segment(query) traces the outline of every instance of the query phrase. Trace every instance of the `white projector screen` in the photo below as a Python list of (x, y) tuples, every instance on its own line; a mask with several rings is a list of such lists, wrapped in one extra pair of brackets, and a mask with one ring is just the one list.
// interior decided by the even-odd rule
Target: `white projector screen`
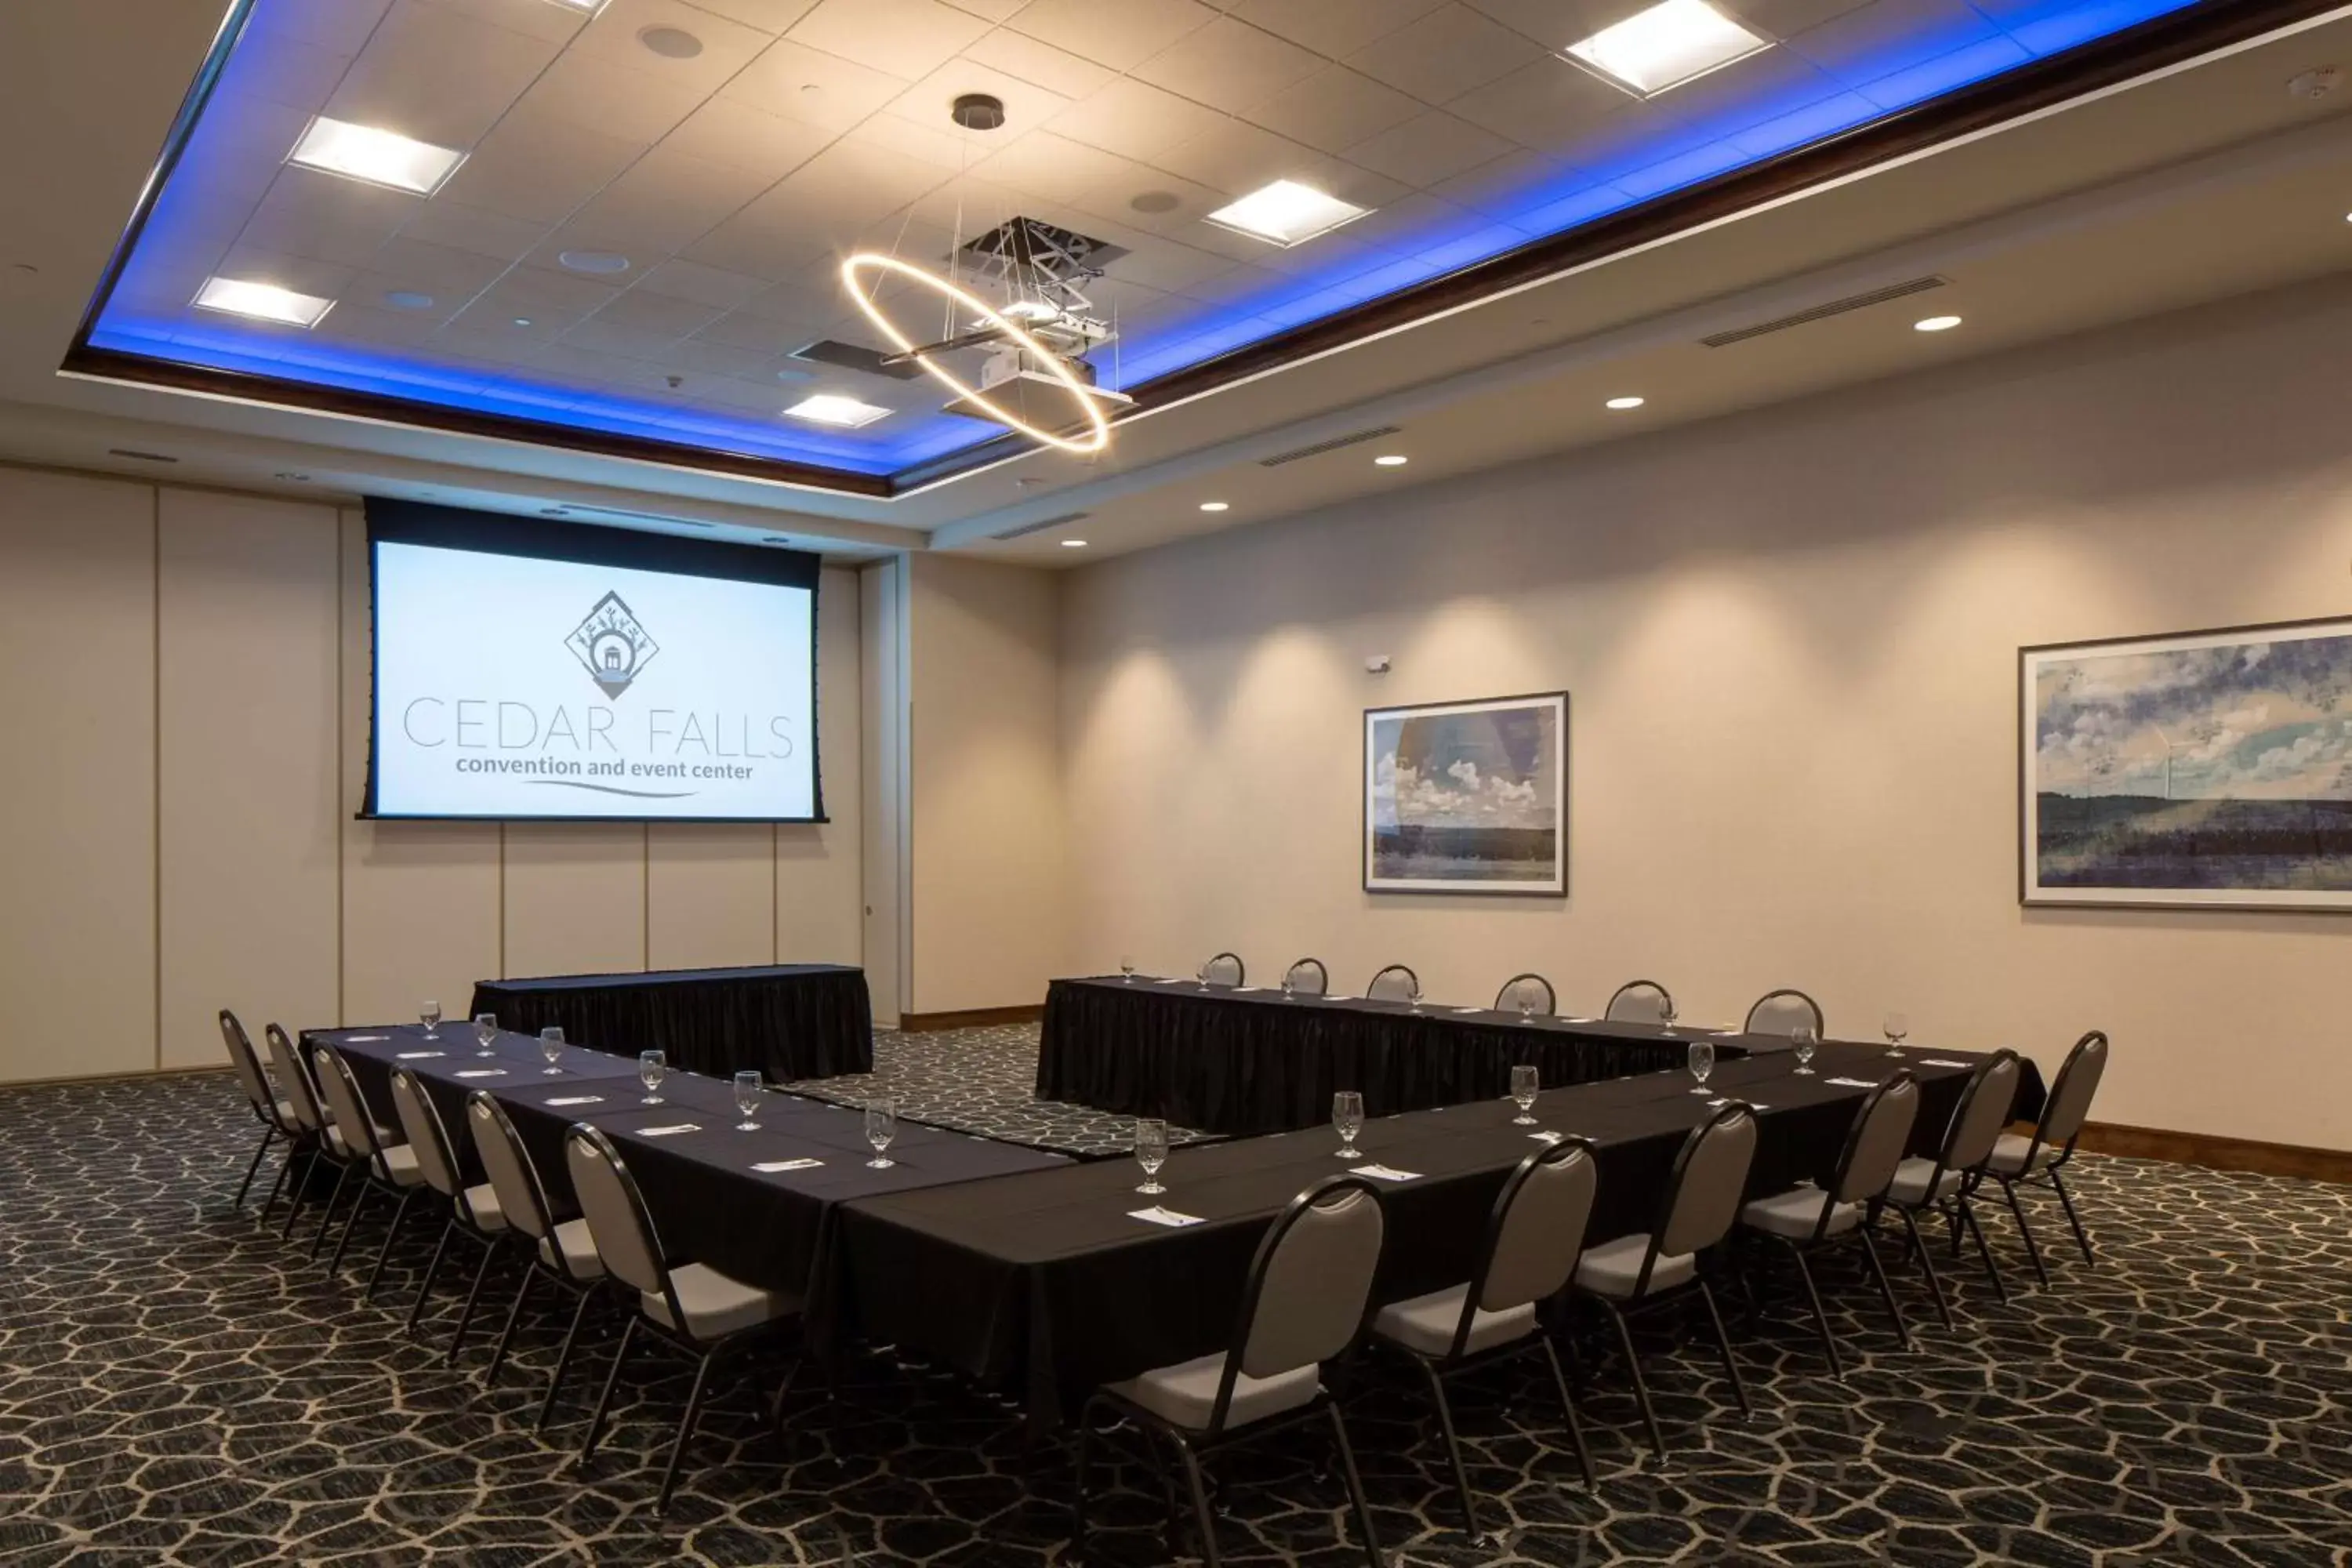
[(413, 503), (370, 500), (374, 679), (373, 734), (366, 816), (433, 818), (823, 821), (814, 727), (814, 625), (818, 563), (814, 555), (570, 524), (551, 524)]

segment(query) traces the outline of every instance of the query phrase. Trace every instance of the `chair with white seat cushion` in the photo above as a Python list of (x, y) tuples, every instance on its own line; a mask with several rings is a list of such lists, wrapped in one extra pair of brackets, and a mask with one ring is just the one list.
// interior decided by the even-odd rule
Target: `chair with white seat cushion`
[(218, 1023), (236, 1079), (264, 1131), (232, 1202), (232, 1209), (241, 1209), (261, 1161), (274, 1144), (283, 1140), (288, 1148), (260, 1215), (265, 1221), (286, 1181), (306, 1135), (290, 1102), (278, 1091), (240, 1020), (227, 1008), (218, 1012)]
[(1885, 1206), (1893, 1208), (1906, 1222), (1907, 1249), (1918, 1258), (1945, 1327), (1953, 1326), (1949, 1304), (1916, 1223), (1918, 1214), (1940, 1213), (1949, 1224), (1951, 1245), (1956, 1256), (1963, 1229), (1972, 1236), (1982, 1265), (2000, 1301), (2007, 1303), (2006, 1287), (1970, 1204), (1997, 1141), (2008, 1121), (2021, 1071), (2015, 1052), (2003, 1048), (1980, 1063), (1964, 1088), (1936, 1157), (1909, 1157), (1900, 1162), (1885, 1193)]
[(1079, 1421), (1072, 1559), (1082, 1559), (1089, 1544), (1087, 1501), (1097, 1413), (1121, 1416), (1148, 1441), (1155, 1436), (1173, 1448), (1185, 1472), (1205, 1568), (1221, 1562), (1200, 1460), (1212, 1451), (1290, 1431), (1325, 1416), (1341, 1460), (1351, 1504), (1371, 1568), (1382, 1568), (1377, 1539), (1344, 1421), (1321, 1383), (1322, 1366), (1348, 1350), (1359, 1336), (1385, 1231), (1380, 1195), (1366, 1177), (1342, 1174), (1325, 1178), (1293, 1199), (1262, 1238), (1246, 1274), (1230, 1348), (1104, 1386), (1087, 1400)]
[(413, 1336), (452, 1238), (462, 1235), (480, 1244), (487, 1258), (509, 1227), (493, 1185), (487, 1182), (468, 1186), (463, 1181), (458, 1157), (437, 1107), (412, 1068), (397, 1065), (391, 1073), (391, 1093), (396, 1115), (427, 1186), (451, 1206), (427, 1268), (419, 1282), (405, 1329)]
[(1727, 1373), (1744, 1416), (1752, 1412), (1704, 1266), (1703, 1256), (1721, 1243), (1737, 1220), (1758, 1141), (1758, 1125), (1749, 1106), (1733, 1101), (1687, 1135), (1675, 1158), (1654, 1228), (1584, 1251), (1572, 1276), (1579, 1293), (1601, 1305), (1614, 1326), (1654, 1450), (1663, 1462), (1666, 1449), (1632, 1339), (1628, 1318), (1696, 1295), (1705, 1305)]
[(1624, 1021), (1646, 1024), (1664, 1024), (1674, 1006), (1671, 994), (1664, 985), (1654, 981), (1638, 979), (1622, 984), (1611, 997), (1603, 1015), (1608, 1021)]
[(1494, 1011), (1516, 1014), (1524, 1007), (1529, 1015), (1553, 1016), (1557, 1009), (1556, 993), (1550, 983), (1542, 975), (1531, 972), (1519, 974), (1506, 982), (1498, 990)]
[(1386, 966), (1378, 972), (1365, 988), (1365, 995), (1368, 1000), (1412, 1003), (1418, 999), (1421, 992), (1417, 976), (1409, 966), (1399, 963)]
[[(698, 1262), (669, 1265), (637, 1184), (605, 1131), (587, 1123), (574, 1123), (565, 1133), (566, 1167), (610, 1283), (630, 1293), (637, 1310), (630, 1313), (582, 1448), (582, 1464), (593, 1458), (614, 1390), (640, 1328), (696, 1361), (696, 1376), (662, 1477), (656, 1511), (666, 1511), (674, 1489), (678, 1467), (701, 1410), (711, 1369), (721, 1361), (797, 1325), (803, 1303), (794, 1293), (760, 1289)], [(772, 1415), (780, 1415), (788, 1376), (776, 1396)]]
[(1811, 1028), (1818, 1040), (1825, 1031), (1824, 1016), (1819, 1004), (1801, 990), (1780, 988), (1767, 993), (1750, 1006), (1743, 1026), (1744, 1034), (1790, 1037), (1800, 1028)]
[(1489, 1218), (1485, 1243), (1470, 1281), (1381, 1307), (1370, 1325), (1373, 1342), (1406, 1352), (1423, 1372), (1435, 1405), (1466, 1530), (1475, 1537), (1480, 1534), (1476, 1513), (1444, 1385), (1458, 1372), (1540, 1351), (1548, 1363), (1588, 1489), (1597, 1485), (1580, 1420), (1543, 1315), (1573, 1276), (1598, 1187), (1595, 1147), (1584, 1138), (1570, 1138), (1527, 1156), (1507, 1178)]
[(1214, 954), (1202, 966), (1201, 977), (1206, 984), (1232, 987), (1240, 987), (1245, 981), (1245, 965), (1240, 956), (1229, 952)]
[[(326, 1136), (332, 1142), (340, 1140), (354, 1159), (337, 1184), (339, 1189), (355, 1168), (363, 1175), (330, 1266), (330, 1274), (338, 1272), (370, 1192), (380, 1190), (397, 1204), (366, 1285), (362, 1300), (372, 1300), (400, 1226), (415, 1196), (428, 1189), (414, 1148), (394, 1137), (374, 1116), (354, 1075), (341, 1053), (321, 1043), (312, 1052), (320, 1084), (335, 1116)], [(327, 1217), (331, 1220), (335, 1204), (331, 1196)]]
[(265, 1034), (278, 1093), (294, 1115), (306, 1156), (299, 1174), (290, 1181), (289, 1213), (280, 1237), (290, 1237), (301, 1207), (310, 1199), (311, 1180), (321, 1160), (347, 1168), (352, 1158), (340, 1141), (331, 1141), (326, 1135), (332, 1115), (320, 1098), (317, 1083), (304, 1057), (280, 1025), (273, 1021), (266, 1026)]
[(2034, 1131), (2030, 1137), (2005, 1133), (1998, 1138), (1984, 1169), (2001, 1187), (2041, 1283), (2047, 1288), (2050, 1277), (2018, 1197), (2018, 1188), (2042, 1177), (2057, 1195), (2086, 1263), (2093, 1262), (2092, 1247), (2059, 1173), (2071, 1160), (2108, 1057), (2108, 1038), (2102, 1031), (2091, 1030), (2077, 1039), (2057, 1076)]
[(1319, 960), (1310, 956), (1296, 961), (1285, 973), (1284, 987), (1293, 994), (1307, 996), (1323, 996), (1328, 991), (1328, 982), (1327, 966)]
[[(1834, 1173), (1825, 1187), (1807, 1184), (1744, 1205), (1739, 1220), (1746, 1230), (1780, 1244), (1794, 1262), (1833, 1374), (1843, 1381), (1842, 1360), (1810, 1266), (1808, 1253), (1844, 1241), (1859, 1240), (1903, 1345), (1909, 1348), (1909, 1333), (1865, 1221), (1869, 1212), (1882, 1203), (1907, 1149), (1920, 1100), (1916, 1081), (1908, 1071), (1899, 1071), (1869, 1092), (1857, 1112)], [(1760, 1310), (1760, 1291), (1750, 1289), (1751, 1316)]]
[[(574, 1297), (574, 1309), (540, 1408), (535, 1430), (545, 1432), (572, 1358), (585, 1313), (606, 1273), (584, 1217), (558, 1223), (531, 1157), (502, 1106), (488, 1090), (477, 1089), (467, 1100), (467, 1120), (475, 1146), (498, 1202), (506, 1234), (522, 1245), (525, 1269), (485, 1376), (485, 1386), (493, 1385), (514, 1338), (532, 1284), (543, 1279)], [(495, 1252), (486, 1249), (447, 1352), (447, 1361), (454, 1365)]]

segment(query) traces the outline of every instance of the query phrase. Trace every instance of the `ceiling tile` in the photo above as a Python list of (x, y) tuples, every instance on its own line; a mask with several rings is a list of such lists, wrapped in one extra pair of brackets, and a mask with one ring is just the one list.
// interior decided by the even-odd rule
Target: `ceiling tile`
[(707, 306), (721, 311), (737, 308), (769, 286), (766, 279), (674, 258), (650, 268), (630, 291), (634, 294), (651, 294)]
[(509, 0), (413, 0), (418, 4), (460, 15), (471, 20), (560, 45), (569, 42), (588, 22), (583, 13), (569, 4), (523, 5)]
[(1221, 120), (1193, 137), (1164, 151), (1150, 160), (1155, 165), (1233, 196), (1242, 195), (1281, 178), (1293, 177), (1319, 160), (1316, 151), (1243, 120)]
[(435, 198), (499, 212), (512, 217), (544, 224), (559, 222), (621, 174), (645, 149), (643, 143), (609, 135), (561, 120), (552, 110), (533, 100), (503, 121), (456, 173)]
[[(420, 289), (415, 278), (398, 272), (373, 269), (358, 275), (339, 297), (338, 314), (346, 303), (415, 316), (435, 326), (446, 321), (473, 299), (478, 289)], [(389, 297), (396, 292), (412, 297), (423, 293), (433, 301), (425, 306), (403, 307), (394, 305)]]
[[(722, 377), (763, 378), (770, 389), (782, 385), (773, 376), (775, 354), (737, 348), (695, 337), (676, 345), (671, 352), (676, 363), (687, 370)], [(776, 394), (772, 390), (766, 395), (772, 397)]]
[(738, 310), (720, 318), (696, 334), (698, 340), (719, 347), (768, 355), (781, 355), (804, 345), (816, 334), (811, 325), (774, 320)]
[(1023, 136), (998, 153), (975, 165), (971, 173), (976, 179), (1056, 201), (1073, 201), (1081, 194), (1129, 177), (1136, 163), (1042, 130)]
[[(754, 27), (719, 16), (678, 0), (608, 0), (604, 8), (579, 34), (572, 49), (647, 72), (673, 84), (691, 86), (699, 96), (714, 92), (772, 42), (772, 36)], [(703, 46), (698, 54), (680, 59), (657, 53), (642, 42), (642, 35), (657, 27), (688, 33)]]
[(1070, 100), (1086, 96), (1107, 83), (1114, 74), (1103, 66), (1005, 27), (983, 35), (964, 51), (965, 59), (1001, 70), (1010, 77), (1036, 85)]
[(1513, 143), (1441, 110), (1433, 110), (1348, 149), (1348, 160), (1417, 188), (1424, 188), (1514, 151)]
[(1446, 0), (1246, 0), (1232, 7), (1232, 16), (1333, 58), (1343, 57), (1444, 5)]
[(1870, 0), (1715, 0), (1718, 6), (1767, 36), (1785, 40), (1868, 4)]
[(1576, 140), (1641, 100), (1591, 73), (1547, 57), (1520, 68), (1502, 79), (1458, 98), (1447, 106), (1454, 116), (1521, 146), (1556, 156), (1564, 156)]
[(773, 279), (800, 268), (825, 252), (826, 247), (803, 226), (794, 223), (790, 213), (754, 203), (697, 240), (683, 253), (686, 259), (748, 276)]
[(722, 96), (712, 98), (687, 118), (660, 143), (660, 147), (710, 163), (729, 164), (753, 173), (772, 183), (807, 161), (833, 139), (834, 132), (806, 122), (771, 114), (744, 101)]
[(440, 328), (438, 319), (425, 314), (379, 309), (362, 303), (343, 302), (312, 329), (312, 335), (332, 341), (381, 346), (415, 348), (423, 345)]
[(418, 0), (399, 0), (367, 43), (329, 102), (326, 111), (339, 119), (382, 128), (444, 146), (468, 148), (475, 144), (557, 57), (560, 45), (485, 24)]
[(1034, 0), (1014, 16), (1010, 26), (1018, 32), (1117, 70), (1129, 70), (1216, 17), (1216, 12), (1194, 0)]
[(658, 147), (562, 225), (547, 248), (618, 251), (644, 267), (677, 252), (737, 212), (770, 186), (761, 174), (729, 165), (711, 163)]
[(806, 239), (825, 248), (843, 244), (941, 182), (940, 171), (932, 165), (877, 148), (840, 142), (801, 167), (745, 210), (747, 217), (772, 215), (798, 228)]
[(838, 132), (845, 130), (906, 91), (909, 80), (856, 64), (785, 38), (774, 43), (722, 90), (720, 95), (774, 114)]
[(1248, 111), (1246, 118), (1291, 139), (1326, 153), (1335, 153), (1413, 118), (1425, 108), (1418, 100), (1346, 68), (1335, 65)]
[(425, 203), (418, 196), (289, 165), (254, 210), (239, 237), (239, 242), (318, 259), (362, 267)]
[(562, 340), (566, 347), (656, 361), (678, 339), (679, 334), (632, 328), (609, 320), (604, 311), (568, 328)]
[(1584, 179), (1558, 160), (1532, 152), (1514, 153), (1430, 186), (1427, 194), (1491, 217), (1504, 216), (1525, 205), (1528, 193), (1547, 185)]
[(603, 56), (567, 51), (539, 78), (522, 101), (522, 108), (605, 136), (648, 145), (667, 134), (698, 108), (707, 95), (692, 84), (651, 69), (619, 64)]
[(988, 27), (983, 20), (932, 0), (825, 0), (792, 27), (789, 37), (793, 41), (903, 79), (919, 79), (940, 68)]
[(418, 240), (509, 261), (519, 259), (543, 239), (551, 226), (520, 219), (505, 213), (453, 200), (446, 191), (410, 217), (401, 229), (399, 238)]
[(1227, 117), (1181, 97), (1131, 79), (1118, 79), (1055, 116), (1049, 126), (1058, 135), (1124, 156), (1150, 163), (1159, 153), (1214, 129)]
[(1002, 23), (1007, 21), (1019, 11), (1026, 0), (946, 0), (949, 5), (993, 23)]
[(1940, 40), (1942, 48), (1958, 48), (1967, 42), (1994, 35), (1999, 30), (1990, 19), (1960, 0), (1876, 0), (1807, 29), (1790, 40), (1790, 46), (1817, 65), (1836, 73), (1862, 67), (1871, 76), (1884, 72), (1883, 56), (1907, 48), (1906, 59), (1925, 58), (1932, 40)]
[(247, 40), (235, 51), (218, 89), (219, 92), (291, 106), (309, 115), (320, 111), (336, 90), (354, 57), (284, 34), (260, 33)]
[[(1228, 194), (1160, 171), (1137, 165), (1115, 180), (1080, 194), (1074, 204), (1085, 212), (1097, 213), (1143, 233), (1182, 239), (1200, 227), (1208, 213), (1228, 204)], [(1138, 210), (1134, 199), (1145, 194), (1154, 198), (1153, 206), (1171, 196), (1174, 204), (1155, 211)], [(1156, 241), (1145, 248), (1161, 248)]]
[(1470, 6), (1549, 50), (1559, 51), (1646, 8), (1656, 0), (1465, 0)]
[(816, 0), (688, 0), (698, 8), (755, 28), (772, 36), (781, 36), (815, 6)]
[(272, 34), (313, 44), (339, 54), (355, 55), (380, 24), (392, 0), (310, 0), (299, 5), (263, 5), (252, 17), (247, 26), (255, 35)]
[(341, 300), (362, 270), (356, 265), (281, 251), (253, 241), (241, 241), (221, 258), (215, 269), (218, 275), (245, 280), (267, 282), (320, 298)]
[(1346, 63), (1431, 105), (1439, 105), (1548, 56), (1545, 50), (1521, 35), (1456, 2), (1450, 4), (1375, 41), (1349, 57)]
[(506, 269), (506, 260), (415, 238), (406, 230), (380, 247), (372, 260), (373, 270), (396, 280), (386, 286), (439, 295), (468, 295), (489, 285)]
[(1227, 17), (1221, 17), (1187, 36), (1136, 68), (1132, 74), (1139, 79), (1202, 103), (1231, 112), (1244, 111), (1315, 74), (1327, 62), (1310, 50)]

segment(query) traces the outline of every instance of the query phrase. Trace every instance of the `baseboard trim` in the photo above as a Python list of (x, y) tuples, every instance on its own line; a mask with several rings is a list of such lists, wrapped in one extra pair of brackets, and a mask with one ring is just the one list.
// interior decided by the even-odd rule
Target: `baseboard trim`
[(57, 1076), (0, 1081), (0, 1090), (79, 1085), (99, 1085), (195, 1075), (231, 1074), (232, 1068), (228, 1063), (136, 1068), (109, 1073)]
[(2180, 1131), (2090, 1122), (2084, 1124), (2077, 1146), (2087, 1152), (2168, 1162), (2226, 1170), (2352, 1184), (2352, 1151), (2328, 1150)]
[(1041, 1022), (1045, 1011), (1042, 1004), (1015, 1006), (921, 1013), (902, 1013), (898, 1026), (901, 1032), (917, 1033), (959, 1028)]

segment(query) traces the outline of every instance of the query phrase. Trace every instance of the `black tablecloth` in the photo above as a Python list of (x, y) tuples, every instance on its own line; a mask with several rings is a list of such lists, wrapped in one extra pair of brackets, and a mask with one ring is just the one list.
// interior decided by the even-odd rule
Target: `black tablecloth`
[(548, 1026), (561, 1026), (572, 1041), (634, 1058), (642, 1049), (660, 1048), (677, 1068), (722, 1078), (751, 1068), (777, 1082), (872, 1071), (871, 1008), (862, 969), (841, 965), (799, 964), (478, 981), (469, 1014), (494, 1013), (503, 1027), (533, 1036)]
[[(1370, 1115), (1383, 1115), (1499, 1097), (1507, 1091), (1510, 1066), (1535, 1062), (1547, 1089), (1679, 1067), (1698, 1031), (1612, 1021), (1520, 1016), (1485, 1009), (1408, 1005), (1349, 998), (1284, 997), (1276, 989), (1202, 987), (1195, 982), (1110, 978), (1055, 980), (1048, 990), (1035, 1092), (1041, 1097), (1227, 1134), (1287, 1131), (1322, 1123), (1335, 1089), (1360, 1090)], [(1741, 1037), (1716, 1039), (1726, 1059), (1746, 1053)]]
[[(443, 1027), (436, 1042), (413, 1026), (306, 1033), (341, 1050), (378, 1120), (396, 1126), (388, 1075), (396, 1063), (415, 1069), (460, 1151), (471, 1181), (482, 1179), (462, 1107), (472, 1090), (487, 1088), (507, 1110), (561, 1218), (577, 1212), (562, 1149), (567, 1127), (586, 1121), (612, 1133), (646, 1200), (664, 1249), (673, 1260), (702, 1261), (749, 1283), (811, 1297), (814, 1319), (824, 1317), (825, 1282), (817, 1273), (836, 1205), (843, 1201), (1066, 1164), (1067, 1157), (902, 1121), (890, 1148), (891, 1169), (872, 1170), (860, 1110), (794, 1095), (767, 1093), (755, 1114), (761, 1131), (740, 1132), (730, 1085), (691, 1074), (669, 1073), (659, 1089), (664, 1105), (645, 1106), (635, 1062), (568, 1047), (549, 1076), (536, 1038), (504, 1033), (493, 1040), (489, 1058), (478, 1057), (471, 1026)], [(753, 1165), (804, 1158), (824, 1162), (816, 1167), (763, 1173)], [(643, 1130), (684, 1123), (698, 1131), (647, 1138)]]
[[(835, 1266), (845, 1327), (919, 1351), (1024, 1397), (1033, 1422), (1053, 1423), (1095, 1385), (1224, 1348), (1250, 1256), (1279, 1207), (1317, 1179), (1343, 1170), (1334, 1132), (1322, 1128), (1174, 1151), (1160, 1177), (1171, 1190), (1159, 1199), (1137, 1195), (1138, 1168), (1114, 1161), (845, 1205), (836, 1220)], [(1507, 1101), (1487, 1101), (1371, 1121), (1360, 1140), (1370, 1161), (1418, 1174), (1414, 1181), (1381, 1184), (1389, 1225), (1375, 1299), (1393, 1300), (1465, 1279), (1505, 1173), (1536, 1146)], [(1685, 1075), (1664, 1073), (1546, 1092), (1536, 1108), (1543, 1128), (1591, 1136), (1601, 1147), (1601, 1179), (1589, 1245), (1651, 1227), (1676, 1148), (1711, 1108)], [(1833, 1083), (1836, 1077), (1879, 1080), (1892, 1066), (1881, 1048), (1827, 1044), (1816, 1059), (1816, 1076), (1798, 1077), (1787, 1052), (1765, 1052), (1721, 1065), (1710, 1085), (1759, 1104), (1760, 1136), (1748, 1193), (1757, 1196), (1830, 1173), (1865, 1089)], [(1923, 1083), (1914, 1152), (1933, 1152), (1976, 1058), (1914, 1052), (1905, 1063)], [(1155, 1202), (1206, 1222), (1171, 1230), (1130, 1216)], [(2029, 1067), (2017, 1113), (2038, 1113), (2041, 1079)]]

